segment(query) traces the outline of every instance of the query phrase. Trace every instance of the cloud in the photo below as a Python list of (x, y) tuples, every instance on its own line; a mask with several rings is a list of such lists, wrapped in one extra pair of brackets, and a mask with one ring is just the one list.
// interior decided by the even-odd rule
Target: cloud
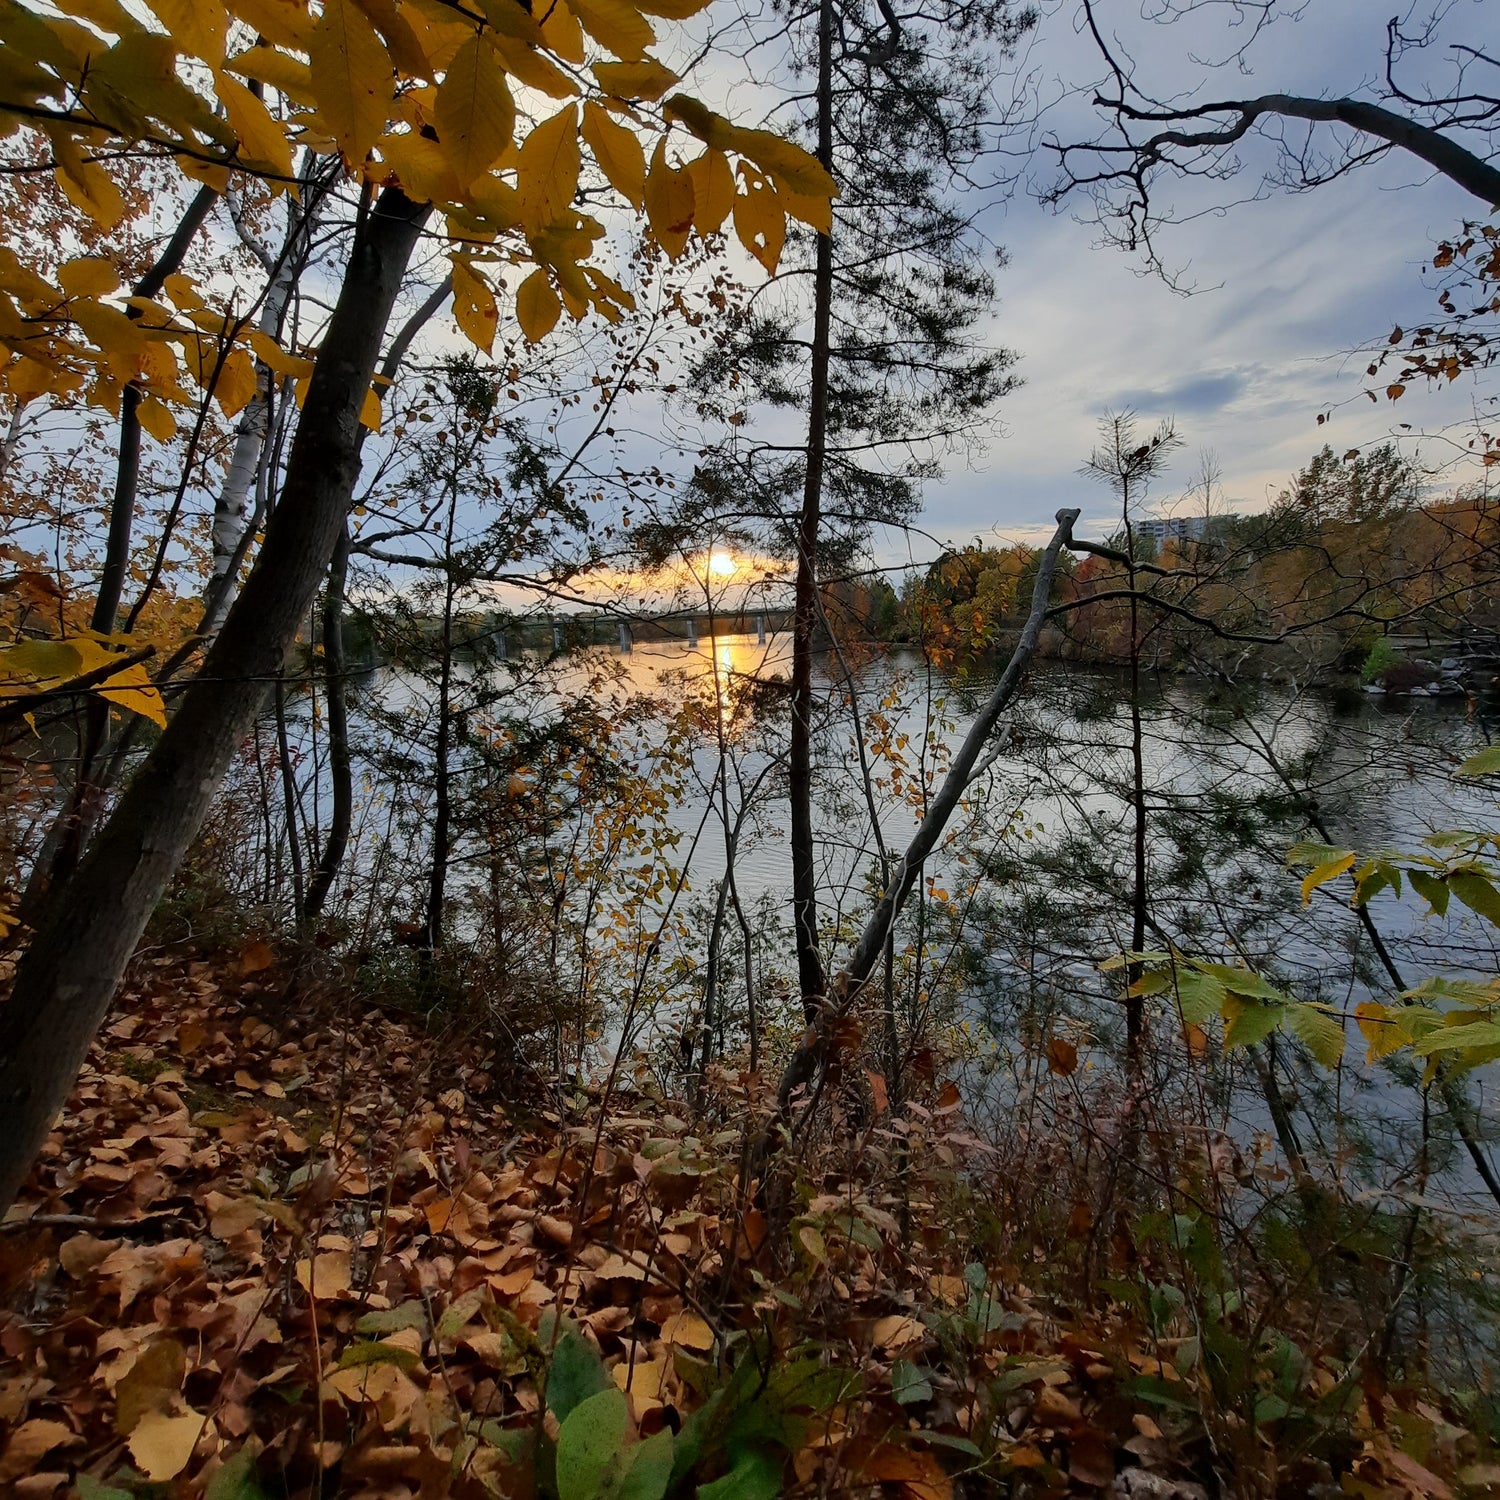
[(1171, 416), (1178, 413), (1195, 414), (1215, 412), (1230, 404), (1246, 387), (1248, 376), (1243, 371), (1228, 370), (1192, 376), (1166, 388), (1129, 390), (1119, 394), (1108, 406), (1114, 411), (1131, 410), (1147, 416)]

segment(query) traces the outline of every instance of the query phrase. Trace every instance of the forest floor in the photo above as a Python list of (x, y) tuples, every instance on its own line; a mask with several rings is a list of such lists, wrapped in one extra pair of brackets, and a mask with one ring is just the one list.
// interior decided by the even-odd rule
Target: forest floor
[[(914, 1500), (1001, 1493), (1199, 1499), (1222, 1491), (1235, 1424), (1208, 1422), (1183, 1339), (1148, 1339), (1124, 1311), (1069, 1308), (1035, 1290), (1014, 1266), (980, 1263), (961, 1217), (963, 1164), (985, 1162), (949, 1091), (908, 1109), (910, 1130), (875, 1122), (864, 1142), (769, 1198), (743, 1170), (765, 1109), (756, 1080), (728, 1073), (718, 1080), (718, 1133), (637, 1092), (570, 1116), (492, 1103), (481, 1050), (379, 1012), (287, 995), (288, 978), (262, 944), (218, 962), (177, 955), (138, 960), (28, 1186), (0, 1232), (0, 1491), (20, 1497), (207, 1495), (209, 1500), (286, 1496), (530, 1496), (768, 1500), (778, 1494), (885, 1495)], [(1323, 1460), (1283, 1455), (1243, 1423), (1238, 1436), (1267, 1478), (1259, 1493), (1441, 1496), (1492, 1492), (1475, 1439), (1431, 1407), (1368, 1382), (1345, 1405), (1340, 1480)], [(900, 1148), (905, 1183), (852, 1180), (837, 1164)]]

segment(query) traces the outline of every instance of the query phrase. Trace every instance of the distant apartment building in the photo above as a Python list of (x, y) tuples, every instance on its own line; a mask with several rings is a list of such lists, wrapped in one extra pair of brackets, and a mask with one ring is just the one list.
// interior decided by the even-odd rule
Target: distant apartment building
[(1132, 529), (1138, 538), (1150, 537), (1160, 546), (1169, 541), (1201, 541), (1212, 530), (1216, 530), (1235, 517), (1224, 515), (1209, 516), (1199, 514), (1182, 516), (1141, 518), (1132, 520)]

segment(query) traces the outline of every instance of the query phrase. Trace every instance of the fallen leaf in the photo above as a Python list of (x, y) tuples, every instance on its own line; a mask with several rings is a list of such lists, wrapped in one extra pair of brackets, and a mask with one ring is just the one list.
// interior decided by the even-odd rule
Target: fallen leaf
[(186, 1468), (205, 1423), (205, 1417), (196, 1411), (173, 1417), (159, 1412), (149, 1412), (139, 1420), (129, 1438), (127, 1446), (145, 1476), (154, 1482), (162, 1482), (174, 1478)]
[(39, 1460), (59, 1447), (77, 1445), (81, 1440), (66, 1423), (45, 1419), (34, 1419), (24, 1423), (15, 1430), (0, 1459), (0, 1479), (16, 1478), (35, 1468)]

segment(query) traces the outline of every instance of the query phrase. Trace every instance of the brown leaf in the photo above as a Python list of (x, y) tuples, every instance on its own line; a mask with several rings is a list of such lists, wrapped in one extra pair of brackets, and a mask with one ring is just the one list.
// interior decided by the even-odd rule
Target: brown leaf
[(314, 1258), (299, 1261), (296, 1268), (296, 1277), (300, 1285), (317, 1300), (331, 1300), (347, 1295), (350, 1291), (351, 1268), (350, 1257), (347, 1252), (335, 1250), (318, 1253)]
[(1047, 1052), (1049, 1072), (1059, 1076), (1068, 1077), (1076, 1070), (1078, 1063), (1078, 1050), (1074, 1044), (1061, 1037), (1054, 1037), (1049, 1040)]
[(22, 1424), (13, 1434), (0, 1459), (0, 1479), (14, 1479), (35, 1468), (39, 1460), (57, 1448), (75, 1445), (82, 1441), (64, 1422), (44, 1419), (33, 1419)]

